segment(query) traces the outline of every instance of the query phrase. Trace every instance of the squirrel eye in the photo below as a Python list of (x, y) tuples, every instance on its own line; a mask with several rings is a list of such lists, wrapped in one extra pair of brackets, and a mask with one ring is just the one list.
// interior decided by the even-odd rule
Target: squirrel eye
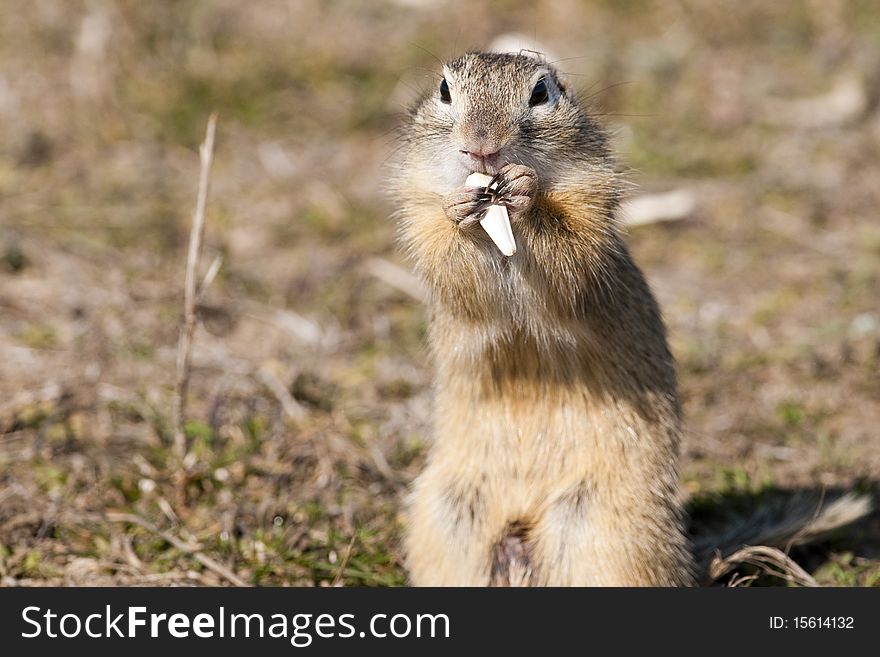
[(533, 106), (547, 102), (548, 98), (549, 98), (548, 89), (544, 78), (540, 78), (532, 91), (529, 101), (529, 105)]
[(449, 87), (447, 82), (445, 78), (443, 78), (440, 83), (440, 93), (441, 101), (445, 103), (451, 103), (451, 97)]

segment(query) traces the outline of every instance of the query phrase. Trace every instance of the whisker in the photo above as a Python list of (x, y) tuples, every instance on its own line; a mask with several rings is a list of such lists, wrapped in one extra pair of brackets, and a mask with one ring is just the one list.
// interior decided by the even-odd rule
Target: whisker
[(430, 56), (437, 61), (440, 66), (442, 67), (444, 63), (439, 57), (432, 52), (418, 44), (410, 41), (408, 44), (417, 48)]
[[(623, 81), (621, 82), (613, 83), (589, 95), (582, 98), (583, 101), (586, 101), (614, 88), (626, 85), (631, 83), (631, 81)], [(581, 92), (579, 93), (585, 93), (588, 91), (598, 83), (598, 81)]]
[(546, 62), (551, 65), (554, 65), (560, 62), (571, 61), (579, 60), (588, 58), (590, 55), (583, 55), (581, 56), (577, 56), (565, 58), (561, 58), (553, 61)]

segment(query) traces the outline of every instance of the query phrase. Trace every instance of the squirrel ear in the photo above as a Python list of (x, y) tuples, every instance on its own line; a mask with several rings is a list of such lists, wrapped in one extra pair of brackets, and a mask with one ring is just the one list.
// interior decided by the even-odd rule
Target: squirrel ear
[(518, 51), (518, 54), (523, 56), (530, 57), (537, 60), (542, 63), (546, 63), (546, 58), (543, 52), (524, 48), (523, 48)]
[(516, 54), (533, 58), (543, 63), (555, 59), (552, 52), (546, 48), (534, 38), (518, 33), (506, 33), (498, 36), (490, 43), (487, 49), (490, 52)]

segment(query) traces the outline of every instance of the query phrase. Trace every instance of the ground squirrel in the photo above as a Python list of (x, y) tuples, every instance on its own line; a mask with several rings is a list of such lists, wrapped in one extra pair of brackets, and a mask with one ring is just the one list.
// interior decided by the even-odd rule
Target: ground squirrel
[[(602, 128), (579, 106), (569, 86), (552, 65), (531, 54), (468, 53), (446, 64), (439, 82), (413, 106), (405, 126), (393, 184), (401, 242), (432, 294), (429, 340), (435, 367), (435, 433), (426, 468), (415, 483), (410, 500), (405, 550), (412, 583), (419, 585), (687, 585), (695, 582), (694, 557), (688, 541), (677, 473), (681, 417), (674, 366), (657, 303), (621, 237), (617, 214), (623, 187)], [(463, 186), (474, 171), (492, 176), (499, 194), (493, 201), (507, 207), (518, 251), (505, 257), (477, 224), (491, 201), (486, 188)]]

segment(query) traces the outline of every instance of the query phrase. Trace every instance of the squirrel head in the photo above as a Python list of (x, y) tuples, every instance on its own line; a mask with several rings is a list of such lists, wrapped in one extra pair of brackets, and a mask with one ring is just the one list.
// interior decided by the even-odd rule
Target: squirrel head
[(568, 85), (556, 69), (541, 57), (530, 54), (511, 54), (471, 52), (444, 64), (441, 80), (412, 107), (406, 136), (409, 164), (428, 168), (437, 177), (438, 191), (460, 185), (469, 174), (475, 172), (493, 175), (508, 163), (526, 164), (538, 172), (540, 184), (548, 187), (578, 166), (578, 160), (609, 157), (603, 133), (579, 105)]

